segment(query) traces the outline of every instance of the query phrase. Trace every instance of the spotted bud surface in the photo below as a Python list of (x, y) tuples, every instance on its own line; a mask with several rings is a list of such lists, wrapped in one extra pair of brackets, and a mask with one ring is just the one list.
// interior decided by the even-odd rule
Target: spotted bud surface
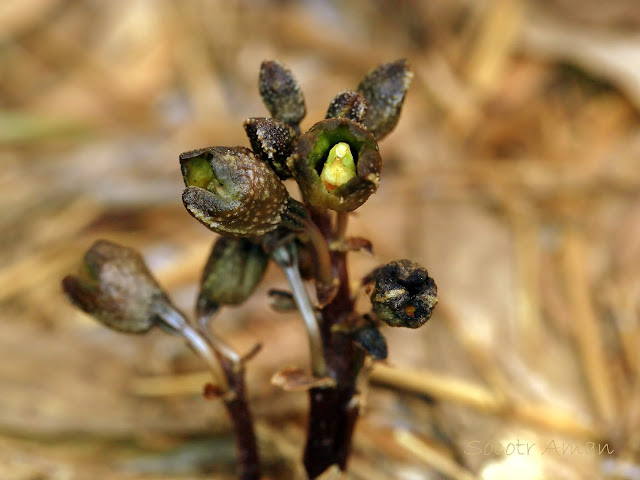
[(406, 92), (410, 84), (413, 75), (408, 66), (405, 58), (391, 63), (384, 63), (367, 73), (359, 85), (357, 91), (364, 96), (367, 107), (367, 112), (362, 122), (375, 137), (379, 141), (392, 131), (397, 123), (405, 97)]
[(83, 264), (79, 274), (65, 277), (61, 284), (66, 295), (73, 304), (111, 329), (128, 333), (144, 333), (153, 327), (158, 321), (157, 313), (162, 305), (169, 305), (170, 301), (153, 277), (140, 254), (133, 249), (121, 246), (101, 239), (93, 245), (85, 254)]
[[(361, 206), (378, 187), (382, 163), (375, 137), (359, 124), (346, 118), (330, 118), (317, 123), (297, 140), (293, 155), (286, 161), (300, 188), (305, 201), (313, 206), (329, 208), (338, 211), (351, 211)], [(342, 177), (336, 184), (326, 185), (321, 177), (330, 155), (337, 155), (337, 149), (344, 152), (343, 158), (350, 157), (355, 165), (355, 174), (349, 179)], [(344, 174), (351, 167), (335, 165)], [(349, 147), (345, 152), (343, 147), (338, 147), (342, 142)]]
[(297, 128), (299, 122), (303, 119), (306, 114), (306, 108), (303, 93), (297, 81), (290, 70), (278, 61), (262, 61), (259, 77), (259, 90), (265, 105), (274, 118)]
[(210, 229), (220, 234), (237, 237), (251, 237), (260, 236), (275, 229), (282, 222), (282, 215), (287, 207), (289, 197), (286, 189), (273, 170), (250, 150), (243, 147), (210, 147), (181, 154), (180, 160), (184, 181), (187, 186), (182, 195), (183, 203), (190, 214)]
[(198, 300), (198, 309), (200, 313), (214, 312), (220, 305), (237, 305), (243, 303), (253, 292), (263, 277), (268, 264), (269, 258), (260, 245), (243, 238), (219, 237), (215, 242), (208, 260), (203, 272)]
[(294, 144), (297, 136), (294, 130), (287, 124), (272, 118), (248, 118), (243, 124), (251, 145), (253, 152), (257, 154), (263, 161), (267, 162), (276, 173), (280, 179), (284, 180), (291, 177), (291, 172), (286, 164), (286, 160), (293, 150)]
[(357, 92), (349, 90), (345, 90), (334, 97), (329, 106), (326, 116), (328, 118), (344, 117), (359, 123), (361, 123), (365, 117), (367, 109), (366, 102), (364, 96)]
[(398, 327), (418, 328), (428, 321), (434, 308), (438, 301), (436, 284), (432, 278), (428, 276), (427, 270), (416, 263), (406, 259), (388, 263), (379, 270), (376, 280), (375, 288), (371, 295), (373, 310), (381, 320), (391, 326)]

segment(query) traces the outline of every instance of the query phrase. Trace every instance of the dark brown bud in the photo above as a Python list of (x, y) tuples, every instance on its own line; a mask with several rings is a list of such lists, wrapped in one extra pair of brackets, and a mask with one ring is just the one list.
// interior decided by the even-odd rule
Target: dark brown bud
[(289, 69), (277, 61), (263, 61), (261, 65), (259, 80), (259, 90), (265, 105), (274, 118), (297, 128), (299, 123), (306, 114), (306, 108), (303, 94), (297, 81)]
[(198, 300), (198, 311), (201, 315), (210, 314), (222, 305), (238, 305), (245, 301), (253, 292), (263, 277), (268, 263), (269, 258), (260, 245), (243, 238), (219, 237), (215, 242), (208, 260), (203, 272)]
[(388, 354), (388, 350), (386, 340), (382, 333), (374, 325), (370, 325), (363, 328), (358, 329), (354, 332), (353, 337), (354, 342), (359, 346), (370, 356), (375, 360), (383, 360), (387, 358)]
[(367, 113), (362, 123), (372, 132), (378, 141), (391, 132), (397, 123), (408, 87), (413, 76), (407, 64), (406, 58), (390, 63), (383, 63), (366, 74), (358, 87), (358, 92), (364, 96), (367, 106)]
[(187, 186), (182, 195), (183, 202), (190, 214), (210, 229), (221, 234), (237, 237), (253, 237), (262, 235), (275, 229), (282, 222), (282, 218), (289, 202), (288, 192), (273, 170), (248, 149), (243, 147), (211, 147), (180, 154), (180, 160), (184, 181)]
[(291, 177), (291, 173), (286, 163), (287, 157), (292, 153), (296, 137), (295, 131), (288, 125), (280, 121), (269, 118), (248, 118), (243, 124), (251, 145), (253, 151), (264, 161), (268, 163), (282, 180), (287, 179)]
[(78, 276), (66, 276), (62, 282), (63, 290), (74, 305), (94, 317), (109, 328), (128, 333), (144, 333), (153, 327), (160, 319), (158, 315), (170, 305), (170, 301), (153, 277), (140, 254), (136, 251), (104, 240), (99, 240), (85, 253), (83, 265)]
[(436, 284), (433, 279), (428, 276), (427, 270), (416, 263), (409, 260), (400, 260), (388, 263), (379, 270), (376, 280), (375, 288), (371, 295), (373, 310), (381, 320), (391, 326), (398, 327), (418, 328), (428, 321), (434, 308), (438, 301)]
[(364, 203), (370, 195), (376, 191), (378, 187), (382, 163), (375, 138), (359, 124), (346, 118), (331, 118), (317, 123), (307, 132), (298, 139), (294, 151), (287, 162), (300, 188), (305, 201), (313, 206), (328, 208), (338, 211), (352, 211)]
[(347, 118), (356, 122), (361, 123), (365, 117), (367, 109), (366, 102), (364, 96), (356, 92), (348, 90), (345, 90), (334, 97), (329, 106), (326, 116), (327, 119), (341, 117)]

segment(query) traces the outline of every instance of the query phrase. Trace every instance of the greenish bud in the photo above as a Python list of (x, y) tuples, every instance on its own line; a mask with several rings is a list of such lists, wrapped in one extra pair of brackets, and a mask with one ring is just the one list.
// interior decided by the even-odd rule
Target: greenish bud
[(371, 295), (373, 310), (379, 318), (390, 326), (399, 327), (418, 328), (428, 321), (434, 308), (438, 301), (436, 284), (432, 278), (428, 276), (427, 270), (416, 263), (409, 260), (399, 260), (384, 265), (377, 273), (375, 288)]
[(356, 176), (356, 169), (354, 160), (349, 145), (344, 142), (340, 142), (331, 149), (321, 173), (320, 177), (327, 191), (330, 192), (343, 185)]
[(170, 301), (153, 277), (138, 251), (103, 240), (99, 240), (86, 252), (81, 270), (77, 276), (71, 275), (64, 278), (62, 284), (64, 292), (73, 304), (111, 329), (128, 333), (145, 333), (161, 320), (159, 314), (169, 308), (173, 308)]
[(375, 137), (379, 141), (392, 131), (397, 124), (406, 93), (413, 75), (408, 66), (405, 58), (391, 63), (383, 63), (366, 74), (358, 87), (358, 92), (364, 96), (367, 107), (366, 115), (362, 122)]
[(312, 206), (328, 208), (344, 212), (354, 210), (364, 203), (370, 195), (376, 191), (378, 187), (382, 163), (375, 138), (361, 125), (346, 118), (330, 118), (317, 123), (307, 132), (298, 138), (293, 154), (286, 161), (300, 188), (305, 201)]
[(263, 61), (261, 67), (259, 77), (259, 90), (265, 105), (274, 118), (288, 124), (297, 129), (300, 122), (306, 114), (306, 108), (303, 93), (297, 81), (290, 70), (278, 61)]
[(288, 192), (273, 170), (250, 150), (243, 147), (210, 147), (181, 154), (180, 160), (183, 177), (187, 186), (182, 197), (184, 205), (190, 214), (210, 229), (220, 234), (238, 237), (251, 237), (260, 236), (275, 229), (281, 224), (289, 203)]
[(218, 306), (227, 305), (237, 305), (243, 303), (253, 292), (263, 277), (268, 264), (269, 258), (260, 245), (243, 238), (219, 237), (215, 242), (208, 260), (203, 272), (198, 300), (198, 310), (200, 314), (209, 314), (216, 310)]

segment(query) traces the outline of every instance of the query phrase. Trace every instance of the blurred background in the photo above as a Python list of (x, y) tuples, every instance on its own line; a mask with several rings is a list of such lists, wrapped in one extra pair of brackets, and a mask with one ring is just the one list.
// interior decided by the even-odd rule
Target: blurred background
[[(140, 249), (160, 280), (183, 310), (192, 311), (199, 276), (215, 237), (183, 210), (178, 154), (207, 145), (248, 145), (241, 124), (246, 117), (268, 115), (256, 89), (260, 61), (277, 58), (292, 69), (304, 89), (308, 110), (303, 130), (324, 117), (329, 102), (339, 90), (356, 87), (362, 75), (379, 63), (407, 57), (415, 75), (396, 131), (380, 144), (385, 166), (380, 190), (351, 218), (350, 231), (374, 242), (374, 255), (351, 254), (353, 278), (391, 259), (410, 258), (425, 265), (438, 284), (441, 301), (428, 325), (417, 331), (387, 329), (392, 370), (373, 371), (364, 415), (357, 429), (349, 479), (640, 479), (640, 115), (640, 4), (634, 0), (467, 0), (393, 1), (26, 0), (1, 2), (0, 13), (0, 477), (5, 480), (233, 478), (233, 446), (222, 406), (202, 399), (203, 365), (179, 340), (155, 331), (144, 337), (117, 335), (71, 307), (61, 293), (60, 278), (77, 269), (83, 252), (100, 237)], [(282, 274), (271, 266), (258, 292), (242, 307), (224, 310), (216, 330), (242, 351), (261, 341), (264, 349), (249, 365), (249, 385), (269, 478), (299, 478), (307, 399), (305, 393), (285, 393), (270, 384), (270, 376), (284, 365), (308, 366), (303, 326), (295, 314), (278, 314), (267, 308), (266, 289), (286, 286)]]

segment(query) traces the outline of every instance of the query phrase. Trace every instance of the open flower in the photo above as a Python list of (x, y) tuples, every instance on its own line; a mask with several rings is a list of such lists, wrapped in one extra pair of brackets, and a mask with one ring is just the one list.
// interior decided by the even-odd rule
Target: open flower
[(436, 283), (428, 274), (427, 270), (416, 263), (406, 259), (391, 262), (383, 266), (378, 270), (374, 290), (371, 295), (373, 310), (381, 320), (391, 326), (398, 327), (418, 328), (428, 321), (438, 300)]
[(338, 211), (351, 211), (363, 204), (378, 187), (382, 162), (374, 136), (361, 125), (347, 118), (341, 117), (327, 119), (317, 123), (298, 139), (293, 153), (289, 158), (287, 163), (300, 188), (305, 201), (313, 206), (329, 208)]
[(110, 328), (119, 331), (129, 333), (145, 333), (160, 321), (159, 315), (170, 307), (171, 303), (167, 296), (152, 276), (140, 254), (135, 250), (100, 239), (86, 252), (81, 270), (78, 276), (71, 275), (64, 278), (62, 284), (65, 293), (72, 303)]

